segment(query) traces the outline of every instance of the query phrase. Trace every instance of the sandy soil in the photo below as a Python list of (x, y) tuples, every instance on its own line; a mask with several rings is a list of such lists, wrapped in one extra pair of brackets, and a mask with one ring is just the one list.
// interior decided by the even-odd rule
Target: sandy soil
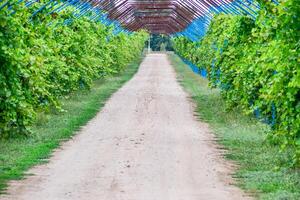
[(60, 149), (55, 151), (49, 163), (35, 167), (27, 173), (35, 175), (28, 177), (24, 180), (11, 182), (6, 195), (1, 197), (2, 200), (226, 200), (245, 199), (243, 192), (231, 184), (229, 164), (225, 162), (213, 142), (213, 136), (209, 132), (207, 124), (199, 122), (194, 115), (193, 106), (188, 97), (176, 80), (176, 75), (165, 54), (151, 54), (146, 57), (135, 77), (113, 95), (99, 114), (84, 127), (77, 136), (62, 145)]

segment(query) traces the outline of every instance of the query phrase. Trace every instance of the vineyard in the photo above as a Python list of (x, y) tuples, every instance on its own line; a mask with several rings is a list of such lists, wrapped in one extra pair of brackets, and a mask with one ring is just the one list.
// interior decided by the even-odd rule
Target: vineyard
[[(29, 131), (28, 127), (31, 125), (35, 118), (36, 112), (44, 112), (50, 109), (59, 109), (60, 106), (59, 99), (81, 88), (89, 88), (93, 80), (122, 71), (127, 65), (140, 55), (144, 47), (144, 43), (147, 38), (147, 34), (143, 32), (131, 34), (122, 33), (118, 34), (113, 34), (113, 27), (107, 27), (103, 24), (91, 21), (86, 17), (76, 19), (72, 16), (73, 11), (71, 8), (63, 11), (58, 16), (54, 13), (50, 15), (46, 15), (49, 11), (45, 10), (33, 16), (32, 13), (43, 5), (43, 3), (37, 3), (29, 9), (23, 4), (16, 3), (19, 1), (10, 1), (10, 6), (8, 5), (1, 9), (0, 22), (1, 20), (0, 33), (0, 58), (1, 64), (0, 81), (1, 93), (0, 108), (1, 112), (0, 119), (0, 133), (1, 137), (11, 137), (20, 134), (27, 134)], [(69, 25), (63, 25), (67, 20), (71, 21)]]
[(0, 0), (0, 200), (33, 200), (130, 199), (187, 200), (210, 199), (230, 200), (251, 199), (300, 199), (300, 0), (138, 0)]
[(266, 1), (261, 1), (262, 8), (256, 21), (248, 17), (221, 14), (214, 18), (205, 36), (200, 41), (192, 41), (182, 37), (174, 38), (174, 47), (177, 53), (200, 68), (207, 71), (208, 76), (211, 87), (217, 87), (221, 89), (222, 95), (226, 101), (229, 109), (238, 106), (242, 108), (246, 114), (254, 114), (272, 127), (269, 137), (271, 141), (279, 145), (284, 149), (293, 149), (294, 153), (293, 162), (295, 165), (299, 165), (300, 153), (300, 59), (299, 55), (300, 49), (300, 3), (296, 0), (285, 0), (279, 5)]

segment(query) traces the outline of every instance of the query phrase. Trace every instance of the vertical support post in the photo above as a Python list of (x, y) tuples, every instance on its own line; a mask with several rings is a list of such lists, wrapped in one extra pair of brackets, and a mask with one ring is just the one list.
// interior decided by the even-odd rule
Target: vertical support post
[(151, 35), (150, 33), (148, 44), (148, 53), (151, 53), (151, 44), (150, 46), (151, 40)]

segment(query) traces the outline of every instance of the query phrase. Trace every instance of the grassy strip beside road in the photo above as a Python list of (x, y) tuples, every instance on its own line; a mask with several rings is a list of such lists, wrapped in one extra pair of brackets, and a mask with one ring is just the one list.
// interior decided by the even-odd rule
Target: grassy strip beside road
[(138, 69), (141, 59), (139, 59), (122, 72), (115, 76), (106, 78), (102, 80), (95, 81), (91, 90), (80, 90), (74, 93), (67, 99), (62, 100), (63, 108), (65, 112), (46, 114), (39, 113), (38, 121), (32, 129), (33, 135), (27, 138), (18, 138), (0, 141), (0, 190), (2, 191), (6, 187), (7, 181), (12, 180), (20, 179), (24, 176), (24, 172), (31, 167), (39, 163), (44, 162), (50, 155), (52, 151), (60, 145), (61, 141), (66, 140), (73, 136), (80, 127), (84, 125), (97, 114), (104, 105), (107, 99), (135, 74)]
[(185, 89), (191, 96), (197, 106), (196, 111), (200, 119), (208, 123), (214, 132), (218, 139), (219, 143), (223, 145), (228, 151), (225, 157), (235, 161), (239, 164), (239, 168), (235, 174), (238, 181), (239, 186), (249, 192), (254, 194), (258, 199), (279, 200), (287, 200), (300, 199), (300, 175), (299, 171), (291, 169), (285, 163), (290, 163), (289, 159), (293, 154), (288, 152), (280, 153), (280, 148), (267, 142), (266, 137), (267, 126), (248, 116), (244, 116), (238, 109), (231, 111), (225, 110), (225, 103), (222, 99), (219, 90), (208, 88), (208, 81), (191, 71), (188, 66), (184, 64), (178, 56), (170, 53), (170, 59), (178, 75), (178, 78)]

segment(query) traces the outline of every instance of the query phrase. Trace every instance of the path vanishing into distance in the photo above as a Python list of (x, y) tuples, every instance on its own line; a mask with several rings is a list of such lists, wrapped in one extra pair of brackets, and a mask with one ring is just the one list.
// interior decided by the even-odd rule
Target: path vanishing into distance
[(82, 128), (80, 132), (54, 152), (48, 163), (37, 166), (28, 171), (29, 176), (23, 180), (10, 182), (6, 195), (0, 196), (0, 200), (220, 200), (237, 200), (246, 199), (245, 194), (232, 183), (230, 164), (224, 160), (214, 141), (213, 135), (209, 130), (208, 125), (198, 121), (194, 113), (194, 108), (188, 96), (177, 81), (175, 72), (168, 59), (167, 54), (159, 53), (146, 55), (137, 74), (110, 98), (98, 115)]

